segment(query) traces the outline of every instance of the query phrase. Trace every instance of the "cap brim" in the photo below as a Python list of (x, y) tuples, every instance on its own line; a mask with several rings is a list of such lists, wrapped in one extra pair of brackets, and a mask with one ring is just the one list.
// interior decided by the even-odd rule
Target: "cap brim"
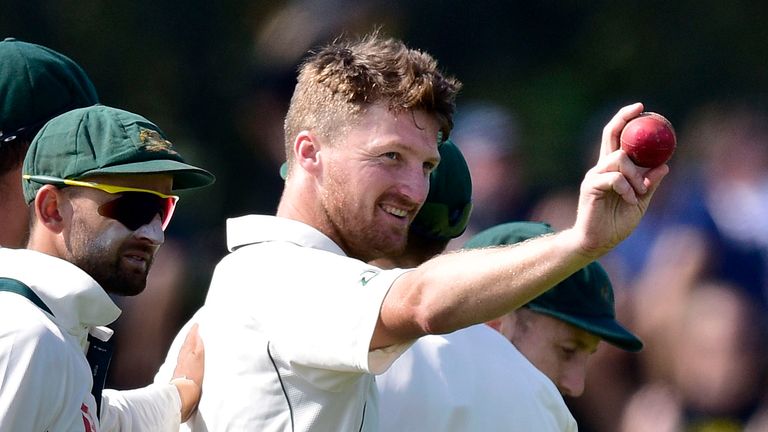
[(104, 174), (143, 174), (166, 173), (173, 175), (173, 190), (179, 190), (199, 188), (212, 184), (215, 180), (215, 176), (206, 170), (184, 163), (167, 159), (158, 159), (146, 161), (105, 167), (89, 171), (82, 174), (79, 178)]
[(630, 352), (636, 352), (641, 351), (643, 347), (643, 343), (640, 339), (625, 328), (614, 319), (609, 317), (580, 317), (536, 307), (535, 305), (527, 305), (531, 310), (554, 317), (587, 331), (598, 336), (607, 342), (617, 347)]

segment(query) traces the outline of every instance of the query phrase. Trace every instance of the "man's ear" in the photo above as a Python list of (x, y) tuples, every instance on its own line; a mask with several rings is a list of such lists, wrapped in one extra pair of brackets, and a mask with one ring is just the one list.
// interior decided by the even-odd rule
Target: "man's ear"
[(500, 318), (496, 318), (494, 319), (486, 322), (486, 324), (497, 331), (500, 331), (502, 319)]
[(500, 317), (487, 322), (485, 323), (489, 326), (493, 328), (509, 340), (511, 341), (517, 329), (518, 321), (517, 311), (512, 311)]
[(294, 143), (294, 153), (295, 163), (301, 167), (306, 171), (313, 174), (319, 173), (321, 167), (320, 160), (320, 144), (317, 137), (314, 133), (305, 130), (299, 133)]
[(63, 212), (66, 211), (63, 206), (69, 206), (69, 202), (64, 196), (61, 190), (51, 185), (44, 185), (37, 193), (34, 203), (35, 211), (36, 223), (45, 227), (52, 232), (59, 233), (63, 231), (64, 227), (64, 219)]

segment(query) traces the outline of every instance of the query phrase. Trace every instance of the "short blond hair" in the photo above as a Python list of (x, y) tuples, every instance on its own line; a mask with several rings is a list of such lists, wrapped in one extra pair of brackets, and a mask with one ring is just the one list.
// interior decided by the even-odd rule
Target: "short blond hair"
[(337, 40), (309, 56), (300, 67), (297, 83), (284, 124), (286, 156), (290, 166), (293, 162), (292, 149), (293, 141), (301, 130), (311, 130), (332, 142), (347, 133), (368, 107), (374, 104), (384, 103), (391, 112), (422, 110), (435, 116), (445, 139), (452, 129), (456, 95), (462, 85), (455, 77), (445, 76), (438, 70), (436, 61), (429, 53), (409, 48), (401, 41), (390, 38), (382, 38), (377, 31), (354, 41)]

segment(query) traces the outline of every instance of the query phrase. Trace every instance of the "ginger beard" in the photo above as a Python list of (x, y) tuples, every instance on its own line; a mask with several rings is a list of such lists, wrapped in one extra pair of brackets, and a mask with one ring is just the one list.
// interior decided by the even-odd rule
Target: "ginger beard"
[(320, 195), (321, 205), (330, 237), (350, 256), (367, 262), (377, 258), (400, 255), (405, 249), (410, 220), (400, 219), (382, 209), (378, 201), (387, 195), (376, 193), (375, 175), (355, 177), (342, 168), (332, 164), (326, 172), (324, 187)]

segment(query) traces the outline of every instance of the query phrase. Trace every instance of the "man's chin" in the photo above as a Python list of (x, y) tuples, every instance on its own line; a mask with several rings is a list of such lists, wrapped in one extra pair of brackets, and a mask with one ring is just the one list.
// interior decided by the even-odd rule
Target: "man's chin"
[(370, 241), (365, 243), (357, 250), (352, 252), (349, 256), (368, 262), (379, 259), (386, 258), (391, 258), (399, 256), (405, 252), (405, 243), (393, 246), (392, 242), (387, 243), (382, 241), (376, 242)]
[(390, 243), (383, 245), (379, 250), (378, 256), (375, 258), (389, 258), (398, 257), (402, 255), (406, 250), (406, 244), (403, 240), (400, 244)]
[(111, 281), (103, 286), (104, 290), (110, 294), (121, 296), (135, 296), (143, 292), (146, 287), (146, 276), (140, 279), (142, 280), (125, 280), (125, 278), (119, 281)]
[(105, 290), (108, 294), (124, 297), (132, 297), (142, 293), (144, 290), (144, 288), (130, 288), (126, 289), (125, 287), (121, 287), (117, 289), (111, 289)]

